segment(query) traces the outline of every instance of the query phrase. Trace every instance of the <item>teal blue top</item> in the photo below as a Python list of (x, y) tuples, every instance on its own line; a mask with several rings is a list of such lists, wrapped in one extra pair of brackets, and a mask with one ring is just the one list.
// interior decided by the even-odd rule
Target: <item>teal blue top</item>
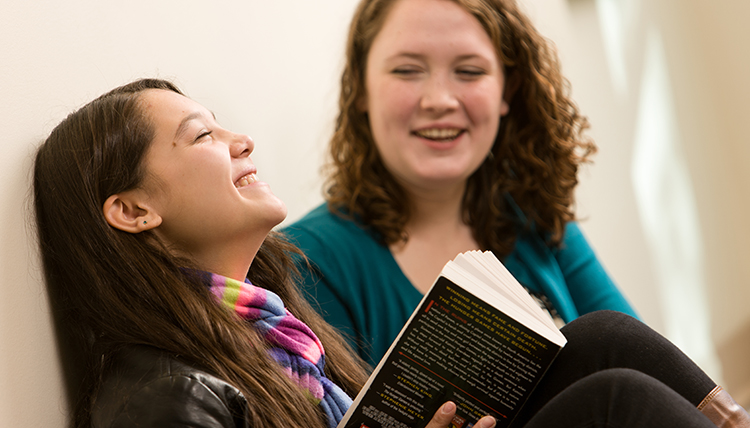
[[(375, 234), (357, 223), (332, 214), (324, 203), (310, 212), (300, 220), (283, 230), (294, 244), (300, 247), (311, 263), (311, 268), (302, 262), (298, 265), (304, 276), (303, 286), (309, 300), (328, 322), (339, 329), (363, 358), (371, 364), (377, 364), (423, 297), (405, 276), (387, 247), (378, 241)], [(519, 235), (514, 251), (502, 261), (519, 282), (530, 290), (545, 295), (566, 323), (583, 314), (602, 309), (616, 310), (636, 316), (633, 309), (604, 270), (576, 223), (568, 223), (561, 248), (549, 248), (540, 237), (529, 233)]]

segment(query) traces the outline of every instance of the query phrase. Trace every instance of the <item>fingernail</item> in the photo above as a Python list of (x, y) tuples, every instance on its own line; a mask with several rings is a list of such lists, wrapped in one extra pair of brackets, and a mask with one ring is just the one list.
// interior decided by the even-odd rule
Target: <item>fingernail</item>
[(496, 421), (494, 417), (488, 417), (481, 418), (477, 425), (478, 428), (492, 428), (496, 425)]
[(453, 412), (455, 409), (455, 404), (452, 402), (446, 402), (441, 408), (441, 412), (444, 414), (448, 414)]

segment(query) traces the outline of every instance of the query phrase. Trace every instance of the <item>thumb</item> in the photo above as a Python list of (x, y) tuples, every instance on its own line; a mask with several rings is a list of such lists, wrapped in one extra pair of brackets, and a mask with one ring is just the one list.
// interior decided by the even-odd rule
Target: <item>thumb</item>
[(455, 403), (448, 401), (439, 408), (425, 428), (446, 428), (452, 420), (455, 415), (456, 409)]

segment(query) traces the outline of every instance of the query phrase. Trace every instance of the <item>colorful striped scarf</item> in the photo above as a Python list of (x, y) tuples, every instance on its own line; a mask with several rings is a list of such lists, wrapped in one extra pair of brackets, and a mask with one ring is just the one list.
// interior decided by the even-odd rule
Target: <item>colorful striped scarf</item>
[(324, 373), (325, 355), (321, 342), (308, 326), (293, 316), (285, 307), (279, 296), (268, 290), (252, 285), (248, 279), (242, 282), (213, 273), (201, 272), (202, 279), (209, 287), (220, 303), (233, 310), (242, 318), (251, 322), (271, 345), (270, 354), (283, 368), (286, 374), (307, 392), (311, 401), (320, 406), (327, 418), (329, 427), (334, 428), (342, 418), (352, 402), (351, 398), (339, 387), (327, 378)]

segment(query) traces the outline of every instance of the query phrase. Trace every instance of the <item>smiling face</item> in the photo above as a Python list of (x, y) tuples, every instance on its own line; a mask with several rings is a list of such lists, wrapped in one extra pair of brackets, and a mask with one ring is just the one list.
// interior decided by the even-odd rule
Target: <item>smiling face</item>
[(385, 166), (408, 191), (445, 190), (450, 185), (462, 192), (467, 179), (486, 158), (495, 140), (501, 116), (508, 113), (508, 105), (503, 99), (504, 76), (502, 68), (491, 40), (477, 19), (460, 6), (448, 0), (399, 0), (394, 4), (368, 53), (365, 77), (366, 98), (362, 100), (362, 108), (367, 111), (374, 140)]
[(220, 264), (235, 257), (232, 253), (241, 251), (249, 245), (259, 245), (271, 229), (285, 218), (286, 210), (284, 205), (271, 191), (267, 184), (257, 179), (256, 168), (249, 157), (255, 143), (248, 136), (234, 133), (219, 126), (211, 112), (188, 98), (173, 92), (162, 90), (148, 90), (140, 98), (145, 112), (151, 119), (156, 135), (144, 159), (147, 176), (143, 187), (148, 195), (148, 203), (161, 219), (161, 224), (155, 230), (158, 236), (175, 250), (196, 260), (205, 269), (231, 276), (229, 272), (221, 272)]

